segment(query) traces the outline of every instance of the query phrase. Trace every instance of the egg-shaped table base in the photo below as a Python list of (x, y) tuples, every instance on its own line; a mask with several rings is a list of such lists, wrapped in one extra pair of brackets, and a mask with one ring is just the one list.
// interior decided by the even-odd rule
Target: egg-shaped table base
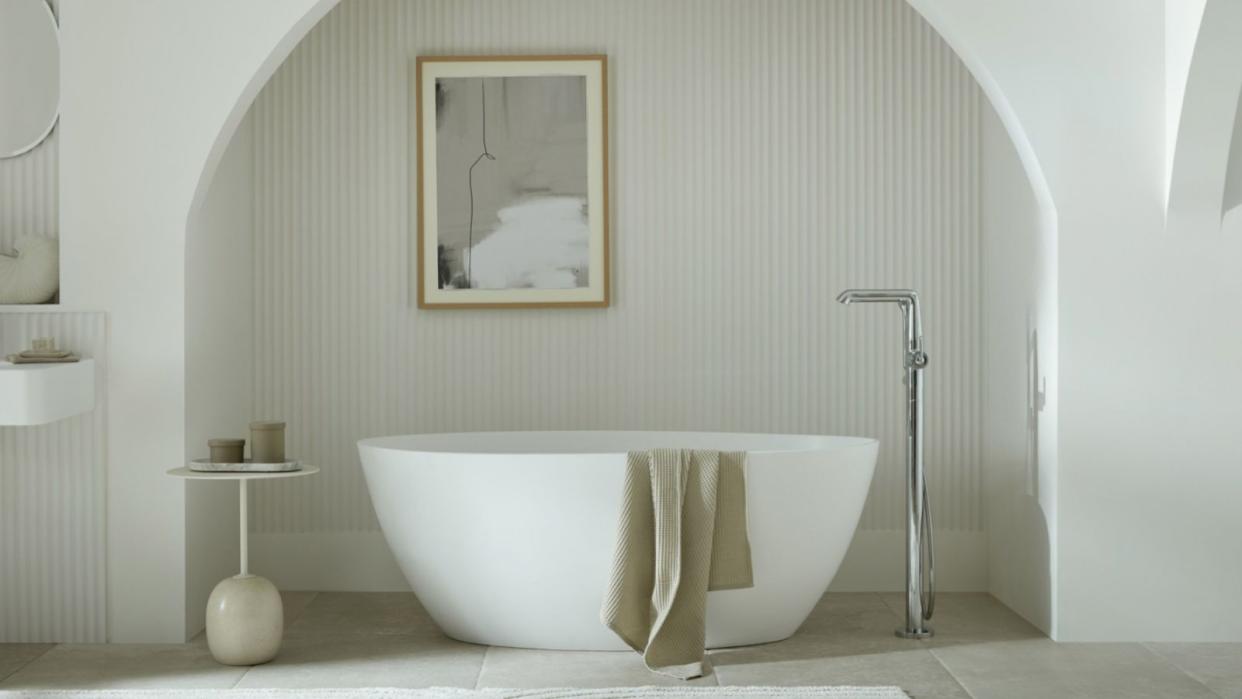
[(206, 630), (209, 649), (218, 662), (228, 665), (247, 666), (265, 663), (273, 659), (280, 649), (283, 631), (283, 609), (280, 595), (273, 583), (263, 577), (252, 575), (239, 575), (220, 581), (211, 593), (206, 610)]

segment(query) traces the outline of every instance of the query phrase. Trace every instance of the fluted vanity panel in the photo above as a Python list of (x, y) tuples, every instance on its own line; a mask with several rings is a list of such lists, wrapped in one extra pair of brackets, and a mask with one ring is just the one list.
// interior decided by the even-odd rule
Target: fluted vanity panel
[(0, 427), (0, 642), (102, 642), (106, 640), (105, 546), (106, 442), (106, 320), (103, 313), (11, 312), (0, 314), (0, 340), (6, 353), (30, 346), (32, 338), (54, 336), (60, 346), (95, 359), (95, 410), (40, 426)]
[[(515, 0), (346, 0), (314, 29), (260, 95), (253, 108), (255, 201), (254, 414), (288, 420), (290, 453), (325, 467), (318, 477), (256, 488), (255, 531), (277, 533), (368, 531), (377, 529), (355, 448), (357, 438), (414, 432), (546, 429), (658, 429), (820, 433), (879, 437), (884, 445), (862, 528), (894, 530), (903, 527), (903, 395), (898, 312), (892, 308), (842, 307), (832, 300), (846, 286), (914, 286), (923, 293), (930, 365), (927, 375), (927, 462), (937, 523), (944, 530), (980, 531), (980, 92), (968, 72), (933, 30), (901, 0)], [(413, 194), (407, 77), (417, 54), (605, 53), (609, 56), (614, 304), (609, 309), (419, 310), (411, 306)]]

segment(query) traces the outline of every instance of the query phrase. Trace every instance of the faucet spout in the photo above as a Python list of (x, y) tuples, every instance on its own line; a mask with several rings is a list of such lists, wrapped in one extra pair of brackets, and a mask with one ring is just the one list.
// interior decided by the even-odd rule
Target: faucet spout
[(847, 289), (840, 293), (836, 300), (844, 304), (874, 302), (893, 302), (907, 304), (917, 303), (918, 295), (916, 291), (909, 289)]
[(857, 303), (897, 303), (903, 315), (907, 348), (908, 352), (922, 352), (922, 331), (921, 312), (918, 293), (911, 289), (846, 289), (837, 296), (837, 301), (846, 305)]

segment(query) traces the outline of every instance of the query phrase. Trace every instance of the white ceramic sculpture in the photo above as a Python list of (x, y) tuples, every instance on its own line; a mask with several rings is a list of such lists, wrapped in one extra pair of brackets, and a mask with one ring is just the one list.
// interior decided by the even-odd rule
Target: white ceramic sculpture
[(0, 253), (0, 304), (37, 304), (49, 302), (56, 294), (59, 284), (58, 241), (52, 238), (38, 237), (26, 237), (18, 240), (14, 245), (16, 253), (12, 255)]

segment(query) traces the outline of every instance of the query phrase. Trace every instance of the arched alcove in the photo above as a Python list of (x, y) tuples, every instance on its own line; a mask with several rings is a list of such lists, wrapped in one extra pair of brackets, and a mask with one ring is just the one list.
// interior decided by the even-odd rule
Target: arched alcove
[(1058, 213), (1051, 189), (1031, 139), (1009, 98), (964, 31), (959, 31), (940, 0), (907, 0), (948, 43), (973, 76), (995, 113), (995, 122), (986, 123), (985, 138), (997, 156), (988, 183), (996, 194), (985, 198), (987, 267), (988, 273), (983, 299), (989, 332), (985, 355), (989, 399), (983, 427), (988, 458), (987, 486), (989, 592), (1055, 639), (1058, 449), (1057, 416), (1058, 380)]
[(1232, 133), (1227, 164), (1223, 196), (1222, 215), (1224, 227), (1228, 230), (1242, 230), (1242, 91), (1240, 91), (1238, 104), (1235, 108), (1235, 118)]
[(1242, 49), (1236, 39), (1242, 29), (1242, 5), (1228, 0), (1207, 0), (1199, 24), (1186, 27), (1193, 47), (1185, 75), (1181, 102), (1172, 107), (1178, 115), (1176, 140), (1170, 166), (1166, 224), (1170, 232), (1212, 234), (1219, 232), (1223, 221), (1242, 199), (1242, 175), (1237, 174), (1242, 157), (1235, 135), (1239, 129), (1239, 100), (1242, 95)]
[[(999, 580), (993, 593), (1051, 632), (1056, 448), (1051, 392), (1056, 366), (1056, 214), (1046, 180), (1020, 122), (988, 71), (937, 22), (934, 0), (910, 0), (931, 28), (898, 2), (863, 2), (822, 11), (815, 2), (790, 4), (820, 21), (790, 24), (790, 41), (754, 44), (770, 64), (736, 58), (778, 13), (756, 12), (708, 31), (693, 19), (708, 8), (691, 2), (674, 5), (664, 24), (721, 38), (722, 61), (692, 61), (675, 51), (644, 72), (639, 46), (658, 56), (671, 45), (634, 18), (655, 6), (599, 17), (558, 14), (562, 23), (550, 28), (509, 15), (489, 23), (428, 13), (435, 35), (421, 33), (417, 5), (360, 8), (322, 1), (258, 69), (215, 140), (193, 200), (187, 246), (187, 334), (228, 328), (243, 340), (208, 357), (187, 356), (187, 390), (215, 408), (188, 417), (187, 436), (252, 410), (288, 410), (294, 441), (316, 430), (324, 444), (301, 443), (342, 466), (339, 477), (259, 498), (255, 554), (300, 583), (384, 590), (401, 584), (378, 537), (351, 451), (354, 437), (396, 432), (499, 428), (668, 426), (716, 429), (882, 431), (887, 442), (899, 445), (897, 402), (874, 397), (893, 389), (892, 317), (844, 313), (828, 304), (835, 287), (913, 283), (932, 288), (930, 313), (942, 352), (935, 357), (939, 473), (936, 505), (946, 529), (940, 581), (967, 590)], [(407, 177), (408, 127), (391, 121), (406, 113), (405, 61), (419, 51), (477, 53), (499, 44), (523, 52), (629, 51), (614, 84), (617, 165), (615, 269), (621, 291), (614, 308), (594, 313), (419, 312), (406, 306), (409, 201), (387, 183)], [(879, 475), (862, 536), (872, 551), (842, 573), (844, 584), (863, 586), (899, 579), (899, 470)], [(785, 339), (796, 351), (756, 340), (735, 351), (681, 353), (673, 345), (628, 367), (625, 353), (607, 354), (638, 327), (672, 337), (723, 298), (734, 313), (712, 317), (712, 328)], [(667, 253), (693, 260), (718, 231), (741, 224), (754, 238), (733, 237), (688, 273), (695, 286), (678, 287), (667, 275), (642, 276), (643, 285), (628, 284), (653, 248), (632, 243), (653, 232), (694, 231), (669, 243)], [(913, 72), (890, 93), (882, 77), (916, 53), (959, 110), (918, 101), (926, 113), (848, 111), (867, 100), (912, 109), (927, 85)], [(210, 200), (222, 191), (224, 200), (277, 196), (250, 219), (265, 229), (251, 242), (216, 234), (246, 223), (212, 216), (239, 210)], [(240, 402), (236, 390), (210, 398), (207, 377), (245, 365), (258, 386)], [(348, 581), (282, 566), (316, 545), (352, 576)], [(633, 169), (641, 161), (650, 180), (671, 171), (699, 204), (677, 204), (675, 188), (647, 183)], [(871, 161), (889, 142), (908, 144), (906, 172)], [(579, 333), (604, 339), (588, 358), (558, 352), (559, 343), (580, 343)], [(829, 50), (815, 47), (834, 22), (851, 23)], [(316, 94), (316, 80), (343, 90), (335, 70), (357, 77), (344, 92)], [(697, 110), (687, 93), (704, 105), (726, 93), (734, 109)], [(650, 158), (638, 141), (659, 136), (666, 160)], [(773, 291), (746, 292), (748, 274), (764, 273)], [(1010, 514), (1003, 529), (984, 529), (991, 506)], [(819, 146), (823, 157), (780, 164), (787, 154)], [(804, 59), (816, 56), (832, 69), (821, 76), (806, 74)], [(700, 118), (695, 129), (678, 129), (678, 107)], [(471, 353), (487, 371), (471, 374), (459, 358)], [(819, 361), (835, 355), (850, 357), (857, 371)], [(821, 235), (858, 235), (834, 249)], [(474, 343), (512, 348), (508, 355), (472, 349)], [(700, 73), (689, 85), (676, 82), (689, 64)], [(227, 255), (213, 258), (199, 243), (224, 245)], [(230, 266), (228, 275), (194, 267), (203, 262)], [(864, 51), (867, 41), (912, 52)], [(647, 300), (659, 298), (661, 314), (642, 314)], [(825, 265), (818, 277), (796, 251)], [(855, 48), (858, 66), (833, 63)], [(365, 118), (367, 109), (383, 110), (382, 124)], [(662, 376), (658, 360), (675, 362), (676, 370)], [(820, 93), (808, 88), (821, 80), (836, 87)], [(818, 179), (788, 177), (803, 166)], [(840, 412), (850, 402), (864, 408), (854, 415)], [(815, 384), (840, 387), (816, 396)], [(247, 357), (229, 355), (254, 342)], [(768, 175), (748, 180), (747, 167)], [(234, 147), (250, 154), (231, 162)]]
[[(251, 415), (250, 386), (253, 379), (253, 318), (248, 305), (253, 288), (250, 260), (251, 242), (252, 182), (248, 148), (250, 136), (242, 121), (258, 93), (306, 34), (337, 4), (338, 0), (318, 0), (290, 27), (259, 65), (234, 102), (212, 143), (193, 194), (186, 222), (185, 261), (185, 333), (186, 457), (197, 458), (207, 439), (224, 435), (245, 436)], [(203, 629), (205, 604), (215, 583), (235, 572), (238, 557), (236, 529), (225, 524), (235, 522), (238, 504), (234, 487), (227, 483), (196, 482), (187, 486), (185, 505), (186, 617), (187, 637)]]

